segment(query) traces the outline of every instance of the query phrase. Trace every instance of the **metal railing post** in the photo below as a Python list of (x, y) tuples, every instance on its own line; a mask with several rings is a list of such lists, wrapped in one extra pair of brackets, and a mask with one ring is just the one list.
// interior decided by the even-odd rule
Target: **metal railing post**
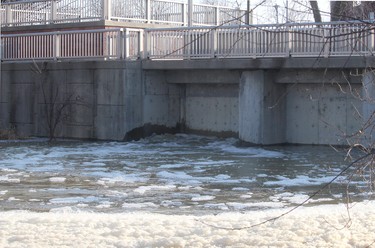
[(367, 55), (369, 56), (373, 56), (374, 54), (374, 45), (375, 33), (371, 30), (366, 32), (368, 32), (368, 43), (367, 48), (368, 50)]
[(126, 51), (126, 47), (128, 42), (123, 39), (127, 39), (127, 34), (128, 30), (126, 29), (125, 28), (125, 32), (123, 28), (121, 28), (118, 32), (116, 44), (116, 58), (119, 59), (125, 59), (128, 53), (128, 51)]
[(182, 20), (183, 26), (188, 26), (188, 7), (186, 3), (182, 3)]
[(13, 22), (12, 18), (13, 19), (11, 8), (11, 5), (6, 5), (5, 8), (6, 22), (6, 26), (11, 26), (11, 25)]
[(145, 42), (144, 31), (143, 29), (138, 31), (138, 57), (141, 59), (145, 58)]
[(102, 9), (103, 11), (102, 16), (102, 20), (109, 20), (111, 19), (112, 5), (112, 0), (102, 0)]
[(193, 26), (193, 0), (188, 0), (188, 26), (191, 27)]
[(291, 54), (293, 46), (293, 35), (290, 31), (290, 27), (289, 24), (286, 28), (286, 39), (285, 37), (286, 43), (286, 57), (292, 56), (291, 55)]
[(214, 25), (216, 26), (219, 26), (220, 24), (220, 11), (219, 7), (215, 6), (214, 11), (215, 9), (215, 14), (214, 19), (215, 17), (215, 21)]
[(52, 0), (51, 3), (51, 18), (50, 23), (54, 23), (57, 19), (57, 5), (56, 0)]
[(152, 14), (151, 5), (151, 0), (146, 0), (146, 23), (151, 23), (152, 19), (151, 21), (151, 12)]
[(140, 32), (140, 35), (142, 35), (143, 39), (142, 45), (141, 43), (140, 46), (143, 46), (142, 49), (143, 50), (141, 54), (141, 58), (144, 59), (148, 59), (150, 55), (151, 48), (150, 47), (150, 32), (146, 30), (142, 30), (144, 31)]
[(330, 32), (331, 31), (327, 29), (323, 29), (323, 38), (324, 52), (323, 56), (326, 58), (330, 57), (329, 56), (330, 46), (331, 41), (329, 36)]
[(213, 31), (212, 29), (210, 33), (211, 35), (211, 57), (214, 58), (216, 57), (217, 47), (218, 42), (216, 41), (218, 41), (217, 32), (218, 34), (217, 29), (213, 29)]
[(53, 34), (53, 41), (54, 45), (53, 58), (54, 60), (58, 60), (58, 58), (62, 55), (60, 54), (61, 42), (61, 37), (59, 33), (60, 32), (57, 32)]
[(193, 46), (192, 31), (191, 29), (187, 30), (187, 43), (184, 44), (187, 45), (187, 59), (190, 60), (191, 58)]

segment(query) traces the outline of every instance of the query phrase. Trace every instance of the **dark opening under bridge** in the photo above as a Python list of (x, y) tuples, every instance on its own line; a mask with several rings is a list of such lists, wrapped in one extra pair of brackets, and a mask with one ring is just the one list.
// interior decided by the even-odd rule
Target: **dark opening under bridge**
[[(262, 144), (294, 143), (301, 144), (346, 144), (347, 138), (361, 128), (362, 124), (374, 114), (375, 78), (372, 70), (375, 66), (374, 53), (375, 36), (373, 22), (348, 22), (269, 25), (244, 25), (243, 21), (232, 23), (223, 21), (226, 13), (233, 18), (233, 13), (216, 7), (206, 13), (206, 17), (212, 21), (201, 25), (186, 27), (186, 18), (181, 15), (178, 20), (164, 19), (167, 15), (153, 15), (150, 7), (143, 18), (138, 16), (114, 18), (113, 11), (109, 13), (107, 5), (94, 21), (86, 15), (62, 15), (62, 8), (55, 4), (68, 1), (32, 1), (32, 6), (52, 7), (41, 16), (34, 16), (32, 20), (12, 21), (15, 16), (25, 17), (24, 12), (6, 5), (2, 13), (7, 22), (3, 23), (2, 44), (2, 68), (0, 104), (1, 128), (14, 127), (20, 134), (45, 136), (48, 119), (47, 108), (54, 110), (64, 104), (64, 97), (73, 96), (80, 101), (70, 102), (56, 132), (56, 136), (65, 137), (121, 140), (153, 132), (158, 129), (234, 136), (251, 143)], [(149, 1), (145, 4), (163, 4), (168, 1)], [(149, 27), (161, 23), (175, 26)], [(43, 84), (48, 89), (42, 97)], [(187, 6), (174, 8), (184, 10)]]

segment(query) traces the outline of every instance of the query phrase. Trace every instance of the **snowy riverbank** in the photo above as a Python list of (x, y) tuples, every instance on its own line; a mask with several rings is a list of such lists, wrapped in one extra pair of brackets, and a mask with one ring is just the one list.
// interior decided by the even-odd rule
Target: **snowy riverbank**
[(345, 205), (326, 205), (311, 207), (303, 207), (277, 220), (256, 227), (239, 230), (230, 230), (213, 227), (211, 225), (229, 228), (239, 228), (255, 224), (284, 213), (285, 209), (258, 211), (252, 211), (244, 213), (233, 212), (214, 215), (195, 216), (191, 215), (169, 215), (140, 212), (117, 214), (107, 214), (70, 211), (66, 208), (47, 213), (37, 213), (22, 211), (1, 212), (0, 229), (0, 247), (26, 247), (30, 248), (51, 247), (195, 247), (309, 247), (367, 247), (375, 241), (375, 202), (357, 203), (350, 210), (350, 219)]

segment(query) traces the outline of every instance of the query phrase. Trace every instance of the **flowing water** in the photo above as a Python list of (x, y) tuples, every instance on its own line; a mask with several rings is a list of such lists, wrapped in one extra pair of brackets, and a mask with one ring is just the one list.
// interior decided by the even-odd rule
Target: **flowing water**
[[(237, 224), (249, 213), (267, 217), (267, 211), (283, 211), (299, 204), (337, 176), (349, 163), (344, 161), (346, 150), (336, 151), (330, 147), (308, 146), (287, 146), (253, 147), (241, 146), (237, 139), (223, 139), (190, 135), (179, 134), (154, 136), (135, 142), (100, 142), (60, 141), (50, 145), (42, 140), (34, 140), (0, 143), (0, 212), (3, 216), (1, 224), (4, 229), (0, 233), (0, 243), (5, 247), (21, 247), (26, 242), (17, 235), (16, 230), (31, 231), (26, 225), (17, 226), (14, 221), (21, 215), (26, 224), (40, 225), (44, 228), (56, 215), (48, 217), (42, 214), (60, 213), (80, 214), (80, 218), (83, 223), (104, 218), (102, 214), (106, 214), (106, 221), (121, 219), (128, 213), (143, 220), (126, 225), (144, 225), (145, 218), (154, 224), (165, 217), (175, 224), (188, 216), (192, 218), (230, 214), (236, 214), (229, 218)], [(306, 215), (313, 209), (328, 209), (346, 201), (349, 195), (352, 201), (371, 202), (372, 197), (361, 178), (347, 177), (354, 171), (348, 170), (306, 204)], [(170, 239), (155, 239), (151, 230), (152, 241), (140, 238), (135, 231), (120, 245), (107, 247), (224, 247), (239, 243), (238, 237), (213, 244), (208, 238), (188, 244), (184, 236), (189, 232), (173, 234), (175, 238), (180, 237), (179, 241), (170, 243)], [(187, 225), (195, 226), (193, 219), (177, 226), (174, 230), (180, 230)], [(45, 244), (40, 241), (34, 243), (36, 247)], [(77, 230), (86, 230), (81, 226), (75, 226)], [(108, 229), (116, 229), (112, 223)], [(53, 239), (58, 239), (59, 235), (55, 234)], [(130, 237), (137, 238), (130, 243)], [(34, 247), (27, 241), (27, 247)], [(76, 218), (69, 215), (65, 219)], [(125, 230), (120, 229), (115, 236)], [(74, 229), (71, 225), (66, 230)], [(5, 236), (14, 238), (6, 240)]]

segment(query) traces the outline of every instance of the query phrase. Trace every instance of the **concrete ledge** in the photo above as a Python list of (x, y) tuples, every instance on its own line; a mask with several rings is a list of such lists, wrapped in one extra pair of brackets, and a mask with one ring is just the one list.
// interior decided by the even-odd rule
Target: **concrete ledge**
[(375, 67), (375, 56), (353, 56), (351, 57), (318, 58), (298, 58), (294, 57), (278, 58), (258, 58), (254, 59), (248, 58), (229, 59), (231, 58), (221, 59), (206, 59), (184, 60), (142, 60), (142, 68), (146, 70), (178, 70), (211, 69), (234, 69), (239, 70), (243, 69), (247, 70), (270, 69), (317, 69), (321, 68), (336, 69), (362, 69)]

